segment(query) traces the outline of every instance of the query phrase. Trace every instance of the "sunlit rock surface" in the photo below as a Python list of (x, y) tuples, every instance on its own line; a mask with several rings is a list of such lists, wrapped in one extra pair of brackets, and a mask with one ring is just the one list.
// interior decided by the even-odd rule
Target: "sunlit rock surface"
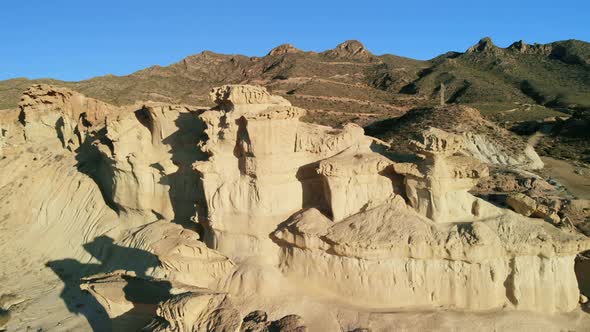
[[(577, 328), (589, 322), (579, 309), (585, 260), (575, 259), (577, 254), (590, 249), (590, 242), (586, 236), (564, 232), (542, 219), (529, 218), (471, 195), (468, 191), (489, 173), (480, 160), (464, 155), (465, 137), (430, 127), (411, 143), (414, 154), (399, 159), (383, 141), (364, 135), (363, 129), (350, 123), (339, 130), (299, 121), (305, 111), (255, 85), (228, 85), (213, 89), (210, 95), (217, 106), (209, 109), (147, 102), (118, 108), (64, 89), (40, 85), (27, 90), (19, 109), (0, 119), (2, 153), (0, 187), (0, 248), (4, 254), (0, 294), (11, 294), (8, 330), (54, 326), (68, 330), (114, 330), (183, 331), (214, 330), (340, 331), (367, 328), (386, 331), (409, 320), (404, 313), (427, 311), (454, 326), (481, 329), (498, 328), (509, 331), (533, 316), (535, 322), (523, 330)], [(409, 329), (434, 328), (416, 321)]]

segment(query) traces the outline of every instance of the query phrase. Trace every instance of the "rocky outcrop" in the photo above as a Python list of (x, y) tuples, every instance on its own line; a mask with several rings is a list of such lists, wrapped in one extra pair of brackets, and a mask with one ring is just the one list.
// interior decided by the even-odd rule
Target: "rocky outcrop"
[(157, 318), (151, 323), (143, 329), (144, 331), (165, 332), (181, 332), (204, 331), (227, 332), (237, 331), (240, 326), (239, 312), (233, 304), (228, 296), (223, 294), (211, 294), (203, 293), (187, 292), (175, 296), (161, 303), (157, 309)]
[[(23, 131), (29, 126), (43, 128), (10, 143), (7, 157), (0, 159), (0, 169), (10, 169), (0, 179), (0, 202), (3, 214), (0, 247), (9, 263), (8, 282), (3, 282), (0, 291), (22, 288), (20, 279), (41, 279), (36, 274), (22, 275), (20, 266), (36, 262), (20, 262), (21, 251), (43, 263), (66, 285), (59, 295), (71, 312), (79, 313), (72, 289), (83, 275), (80, 288), (90, 293), (109, 316), (114, 330), (181, 331), (277, 331), (338, 330), (368, 326), (371, 318), (358, 318), (353, 325), (339, 324), (351, 315), (371, 316), (373, 311), (452, 310), (465, 312), (522, 311), (549, 314), (569, 312), (577, 308), (580, 297), (575, 255), (590, 249), (590, 240), (582, 235), (564, 232), (543, 220), (529, 218), (476, 197), (469, 192), (489, 169), (466, 151), (468, 136), (432, 127), (422, 131), (408, 143), (410, 155), (395, 154), (385, 142), (364, 135), (363, 128), (350, 124), (338, 129), (300, 122), (305, 111), (257, 86), (228, 85), (210, 91), (215, 107), (202, 111), (188, 106), (145, 103), (104, 111), (108, 107), (97, 102), (88, 102), (95, 114), (85, 123), (84, 108), (70, 99), (85, 100), (65, 90), (55, 95), (68, 96), (64, 105), (40, 92), (42, 102), (22, 103)], [(69, 119), (74, 134), (84, 130), (85, 134), (65, 145), (47, 125), (57, 118)], [(532, 180), (521, 186), (541, 189), (543, 182)], [(587, 207), (579, 202), (569, 208), (584, 213)], [(22, 244), (42, 242), (32, 249)], [(530, 215), (538, 214), (539, 201)]]
[(274, 321), (269, 321), (268, 318), (267, 313), (263, 311), (258, 310), (252, 312), (245, 316), (240, 328), (240, 332), (303, 332), (307, 331), (302, 318), (297, 315), (288, 315)]
[(546, 206), (539, 204), (532, 198), (524, 194), (518, 193), (508, 196), (506, 203), (517, 212), (525, 216), (530, 216), (545, 219), (557, 225), (560, 221), (560, 218), (555, 210), (551, 210)]
[(210, 155), (209, 160), (196, 162), (195, 168), (201, 177), (207, 205), (208, 217), (200, 221), (206, 226), (206, 241), (213, 247), (233, 257), (238, 257), (262, 255), (272, 258), (278, 249), (268, 237), (277, 225), (302, 208), (308, 207), (327, 208), (322, 179), (315, 169), (319, 161), (336, 155), (348, 149), (353, 150), (360, 146), (369, 147), (375, 140), (364, 136), (361, 128), (355, 125), (349, 125), (340, 130), (300, 122), (299, 118), (305, 114), (305, 110), (293, 107), (283, 98), (270, 96), (264, 88), (249, 86), (223, 86), (212, 91), (212, 99), (218, 104), (218, 108), (202, 113), (199, 117), (206, 125), (207, 140), (201, 144), (201, 149)]
[(466, 53), (487, 52), (498, 52), (502, 49), (499, 48), (495, 45), (490, 37), (484, 37), (476, 44), (470, 47), (466, 52)]
[(477, 109), (461, 105), (446, 105), (433, 108), (415, 109), (394, 120), (387, 120), (371, 125), (367, 130), (368, 134), (379, 138), (391, 144), (394, 151), (404, 153), (412, 152), (409, 143), (421, 132), (431, 127), (436, 127), (451, 133), (463, 136), (464, 143), (460, 154), (473, 157), (483, 163), (491, 165), (511, 167), (522, 169), (539, 169), (543, 167), (543, 163), (538, 155), (530, 145), (517, 135), (482, 117)]
[(302, 51), (291, 44), (282, 44), (272, 49), (268, 54), (270, 56), (277, 56), (287, 54), (301, 53)]
[(135, 215), (139, 218), (152, 218), (174, 220), (180, 223), (189, 224), (199, 208), (197, 204), (200, 193), (197, 189), (198, 176), (192, 171), (192, 163), (207, 157), (197, 148), (198, 134), (203, 132), (203, 125), (197, 117), (197, 113), (186, 106), (149, 103), (144, 105), (136, 105), (135, 109), (110, 118), (105, 125), (106, 133), (97, 146), (103, 155), (109, 171), (110, 178), (100, 179), (106, 186), (110, 186), (113, 201), (122, 213)]
[(336, 48), (320, 53), (330, 57), (340, 59), (356, 60), (365, 61), (378, 61), (378, 58), (368, 51), (363, 44), (356, 40), (348, 40), (336, 46)]
[[(191, 230), (185, 229), (180, 225), (164, 220), (153, 223), (126, 231), (121, 241), (121, 245), (148, 253), (152, 253), (158, 264), (153, 264), (153, 269), (145, 272), (152, 277), (169, 280), (167, 281), (206, 288), (212, 288), (232, 270), (234, 263), (227, 257), (207, 247), (204, 242), (199, 240), (199, 234)], [(109, 263), (114, 264), (118, 259), (116, 258)]]
[[(226, 100), (216, 97), (220, 109), (203, 113), (201, 117), (207, 125), (208, 138), (202, 149), (210, 153), (209, 160), (195, 164), (203, 180), (209, 211), (206, 222), (214, 247), (242, 261), (246, 250), (250, 256), (273, 256), (279, 246), (282, 250), (269, 264), (277, 264), (288, 279), (306, 280), (309, 289), (323, 289), (326, 294), (344, 301), (354, 298), (356, 304), (385, 307), (438, 306), (468, 310), (486, 310), (504, 308), (550, 312), (569, 311), (577, 305), (578, 289), (572, 267), (575, 254), (590, 245), (583, 237), (564, 234), (547, 224), (522, 217), (510, 211), (496, 207), (468, 193), (481, 177), (487, 176), (487, 169), (474, 159), (456, 154), (464, 152), (465, 137), (430, 128), (410, 144), (418, 157), (416, 161), (402, 163), (389, 159), (382, 142), (364, 137), (360, 128), (349, 126), (337, 131), (300, 123), (297, 119), (303, 111), (280, 103), (272, 104), (264, 92), (253, 88), (223, 87), (212, 96), (228, 96)], [(245, 91), (261, 103), (250, 107), (252, 98), (238, 96)], [(266, 234), (274, 227), (273, 242), (265, 242)], [(307, 193), (315, 193), (313, 201), (305, 202)], [(551, 300), (538, 294), (555, 293)], [(481, 294), (481, 283), (486, 285), (486, 294)]]
[(102, 306), (111, 319), (133, 316), (141, 320), (137, 327), (141, 328), (147, 324), (155, 314), (158, 303), (162, 302), (171, 297), (170, 293), (173, 287), (171, 283), (165, 280), (150, 280), (140, 277), (133, 273), (118, 270), (108, 273), (104, 273), (82, 278), (80, 286), (81, 289), (90, 293)]
[(225, 85), (221, 87), (212, 89), (209, 96), (212, 102), (213, 102), (217, 105), (216, 109), (227, 112), (236, 110), (239, 111), (243, 110), (250, 113), (255, 113), (265, 109), (271, 106), (290, 106), (290, 102), (283, 98), (283, 97), (271, 95), (265, 88), (255, 86), (243, 85)]
[(24, 125), (26, 139), (31, 142), (52, 141), (59, 141), (62, 146), (72, 151), (79, 147), (84, 141), (88, 132), (92, 128), (104, 126), (107, 115), (116, 113), (119, 108), (116, 107), (65, 88), (60, 88), (38, 83), (25, 91), (18, 105), (21, 111), (20, 120)]
[(487, 168), (471, 158), (452, 155), (462, 150), (464, 143), (463, 137), (445, 132), (434, 128), (430, 128), (422, 133), (420, 140), (411, 142), (413, 149), (424, 159), (416, 164), (410, 163), (397, 164), (393, 167), (397, 172), (405, 176), (405, 193), (411, 206), (421, 214), (436, 222), (449, 222), (464, 221), (474, 217), (479, 217), (482, 212), (480, 201), (466, 192), (477, 184), (479, 178), (488, 176)]

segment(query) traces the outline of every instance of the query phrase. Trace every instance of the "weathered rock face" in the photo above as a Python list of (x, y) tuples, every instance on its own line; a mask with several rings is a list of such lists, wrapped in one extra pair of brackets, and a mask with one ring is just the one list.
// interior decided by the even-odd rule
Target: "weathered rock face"
[[(361, 128), (352, 124), (336, 129), (299, 122), (304, 111), (256, 86), (230, 85), (214, 89), (211, 95), (217, 106), (206, 111), (185, 106), (149, 103), (117, 108), (51, 87), (28, 93), (21, 106), (22, 122), (11, 120), (0, 170), (7, 170), (0, 179), (1, 217), (0, 248), (6, 256), (8, 280), (0, 285), (0, 293), (21, 288), (21, 279), (44, 279), (19, 273), (24, 266), (43, 263), (69, 287), (58, 295), (67, 302), (71, 297), (72, 272), (93, 276), (83, 278), (81, 288), (92, 294), (110, 317), (115, 330), (182, 331), (281, 331), (342, 330), (341, 319), (348, 312), (394, 311), (400, 309), (449, 309), (463, 311), (516, 310), (563, 314), (577, 307), (580, 296), (575, 272), (584, 271), (586, 263), (573, 257), (590, 248), (590, 240), (582, 235), (562, 232), (551, 224), (491, 204), (467, 192), (489, 171), (474, 159), (464, 155), (466, 137), (430, 127), (410, 143), (413, 153), (401, 163), (384, 142), (365, 136)], [(514, 198), (513, 208), (534, 217), (541, 213), (537, 199), (528, 208), (521, 196)], [(555, 208), (576, 210), (581, 217), (589, 210), (584, 202), (572, 201)], [(70, 127), (51, 127), (59, 118)], [(531, 181), (529, 188), (543, 187), (542, 182)], [(21, 252), (35, 259), (20, 262)], [(345, 308), (336, 314), (327, 306)], [(247, 315), (257, 308), (269, 312)], [(368, 326), (368, 319), (353, 327)], [(26, 246), (40, 240), (42, 246)], [(67, 131), (73, 139), (62, 140)], [(52, 241), (64, 237), (69, 241)]]
[[(389, 307), (444, 307), (471, 310), (486, 310), (504, 308), (550, 312), (569, 311), (577, 305), (578, 289), (572, 263), (575, 254), (590, 245), (584, 237), (564, 234), (551, 226), (494, 206), (468, 193), (481, 177), (487, 176), (487, 169), (474, 159), (456, 154), (464, 151), (464, 137), (432, 128), (423, 132), (420, 138), (411, 144), (419, 157), (416, 162), (398, 163), (387, 158), (379, 142), (364, 137), (362, 131), (351, 126), (336, 131), (296, 121), (302, 111), (285, 105), (272, 106), (263, 90), (254, 94), (264, 107), (247, 108), (253, 98), (238, 97), (240, 93), (253, 94), (254, 88), (233, 91), (234, 87), (225, 87), (212, 95), (232, 96), (226, 101), (217, 98), (221, 111), (204, 112), (201, 117), (207, 125), (208, 140), (202, 147), (212, 155), (208, 161), (196, 163), (196, 167), (203, 179), (209, 214), (205, 222), (209, 228), (213, 245), (232, 257), (243, 257), (245, 250), (250, 256), (271, 255), (278, 246), (283, 249), (277, 260), (282, 273), (292, 280), (305, 280), (309, 289), (323, 290), (325, 295), (370, 306)], [(274, 226), (273, 242), (265, 241), (268, 233)], [(316, 193), (312, 202), (304, 200), (308, 192)], [(540, 293), (555, 294), (550, 300)]]
[(282, 44), (272, 49), (268, 54), (268, 55), (272, 56), (276, 56), (293, 53), (299, 53), (303, 52), (299, 49), (290, 44)]
[(106, 125), (105, 142), (97, 146), (107, 158), (106, 162), (112, 174), (110, 179), (104, 179), (112, 187), (112, 200), (122, 212), (132, 214), (147, 218), (154, 216), (187, 224), (197, 211), (196, 206), (200, 192), (196, 190), (198, 177), (192, 169), (192, 163), (206, 157), (197, 147), (198, 135), (203, 132), (203, 125), (198, 119), (196, 113), (185, 106), (151, 103), (109, 119)]
[(527, 169), (540, 169), (544, 166), (542, 161), (532, 146), (528, 145), (516, 153), (507, 149), (506, 147), (500, 145), (489, 138), (488, 136), (469, 132), (464, 134), (465, 140), (464, 150), (466, 154), (471, 156), (485, 163), (498, 165), (502, 165), (516, 167), (521, 167)]
[[(3, 146), (0, 161), (0, 249), (4, 255), (0, 268), (3, 281), (0, 287), (0, 297), (13, 293), (22, 301), (33, 303), (25, 308), (12, 308), (12, 316), (20, 319), (11, 319), (3, 329), (12, 330), (24, 330), (23, 320), (33, 321), (32, 317), (20, 312), (24, 309), (40, 318), (34, 321), (39, 326), (51, 308), (40, 309), (41, 303), (50, 303), (53, 309), (61, 304), (60, 293), (63, 287), (56, 287), (58, 280), (69, 280), (85, 272), (89, 266), (94, 266), (92, 255), (85, 251), (82, 245), (103, 234), (117, 235), (120, 222), (116, 213), (105, 203), (102, 193), (93, 180), (81, 171), (75, 154), (68, 150), (80, 145), (79, 136), (71, 129), (76, 127), (83, 136), (91, 125), (78, 122), (80, 114), (72, 122), (66, 113), (76, 113), (70, 103), (72, 98), (81, 101), (72, 94), (51, 96), (47, 95), (52, 89), (41, 92), (34, 88), (27, 92), (34, 96), (41, 95), (40, 100), (27, 95), (22, 99), (30, 101), (30, 105), (18, 110), (2, 111), (0, 115), (0, 141)], [(41, 296), (47, 295), (52, 290), (55, 297), (54, 302), (36, 300)], [(67, 129), (55, 125), (60, 120), (73, 125)], [(78, 111), (86, 110), (88, 118), (92, 116), (90, 110), (81, 105)], [(63, 137), (71, 137), (71, 144), (67, 141)], [(52, 102), (59, 103), (55, 108)], [(99, 108), (98, 104), (87, 103), (93, 105)], [(45, 315), (36, 315), (41, 311)]]
[(341, 59), (353, 60), (370, 61), (378, 61), (380, 60), (367, 50), (363, 44), (356, 40), (348, 40), (338, 45), (334, 49), (326, 51), (322, 53), (330, 57)]
[(29, 142), (39, 142), (49, 140), (58, 140), (65, 147), (72, 151), (79, 147), (84, 141), (89, 127), (98, 127), (103, 126), (107, 115), (117, 112), (118, 108), (95, 99), (86, 97), (81, 94), (65, 88), (58, 88), (43, 84), (33, 86), (23, 93), (19, 106), (21, 113), (20, 119), (25, 125), (25, 136)]
[(356, 150), (362, 145), (367, 150), (374, 140), (364, 136), (361, 128), (352, 124), (340, 130), (303, 123), (298, 120), (306, 111), (293, 107), (284, 99), (270, 96), (265, 89), (251, 86), (224, 86), (213, 91), (212, 96), (220, 108), (205, 112), (200, 117), (207, 127), (208, 140), (202, 144), (202, 150), (210, 154), (209, 160), (195, 163), (195, 169), (201, 174), (208, 212), (207, 219), (201, 221), (206, 225), (208, 242), (215, 248), (233, 257), (242, 257), (246, 255), (272, 255), (278, 249), (268, 237), (277, 225), (302, 208), (311, 207), (326, 209), (326, 197), (324, 193), (322, 179), (315, 169), (319, 161), (338, 154), (349, 149)]
[(230, 299), (227, 295), (219, 294), (202, 294), (191, 292), (187, 292), (175, 296), (162, 303), (158, 306), (157, 313), (158, 319), (153, 322), (144, 329), (145, 331), (164, 332), (181, 332), (204, 331), (229, 332), (237, 331), (240, 326), (240, 317), (239, 312), (232, 303)]
[(403, 179), (390, 171), (394, 163), (383, 155), (373, 152), (371, 149), (382, 150), (383, 143), (375, 141), (369, 146), (364, 146), (357, 149), (349, 149), (335, 156), (320, 161), (317, 171), (323, 178), (326, 201), (329, 207), (326, 211), (335, 222), (388, 201), (394, 197), (396, 191), (402, 191)]
[(411, 110), (396, 120), (385, 120), (383, 124), (376, 123), (367, 128), (369, 134), (380, 138), (392, 144), (392, 149), (401, 152), (406, 152), (410, 150), (409, 142), (420, 132), (434, 126), (447, 132), (463, 136), (462, 154), (472, 157), (485, 164), (512, 167), (523, 169), (538, 169), (543, 167), (543, 163), (533, 148), (517, 135), (484, 118), (476, 109), (461, 105), (446, 105), (433, 108)]
[[(353, 216), (331, 225), (313, 213), (306, 213), (273, 234), (285, 249), (281, 261), (281, 267), (284, 273), (295, 280), (305, 280), (310, 289), (323, 290), (325, 296), (336, 297), (341, 300), (374, 307), (445, 307), (469, 310), (484, 310), (504, 308), (550, 312), (569, 311), (576, 307), (578, 299), (577, 281), (572, 269), (575, 253), (588, 246), (588, 240), (581, 237), (564, 234), (547, 224), (520, 217), (508, 211), (499, 214), (493, 219), (464, 224), (437, 224), (419, 215), (398, 198), (388, 203)], [(552, 293), (552, 297), (540, 296)]]
[[(223, 255), (207, 247), (197, 233), (170, 222), (195, 225), (191, 220), (197, 212), (198, 176), (192, 169), (192, 163), (204, 154), (199, 154), (197, 143), (204, 129), (195, 112), (181, 105), (148, 104), (117, 108), (65, 89), (42, 85), (33, 87), (25, 93), (18, 112), (3, 111), (0, 118), (2, 138), (6, 143), (0, 163), (1, 220), (6, 230), (0, 233), (2, 251), (7, 255), (2, 266), (2, 274), (8, 278), (0, 288), (0, 294), (19, 293), (25, 298), (36, 296), (45, 287), (53, 287), (59, 277), (66, 284), (62, 293), (56, 292), (71, 309), (76, 306), (68, 301), (76, 291), (72, 286), (77, 276), (116, 270), (122, 270), (145, 281), (105, 278), (86, 282), (94, 287), (89, 290), (112, 316), (114, 324), (132, 316), (133, 326), (142, 327), (150, 320), (161, 297), (151, 300), (152, 313), (136, 309), (150, 307), (141, 293), (130, 303), (128, 290), (153, 286), (153, 279), (165, 278), (164, 283), (186, 284), (203, 287), (217, 284), (233, 267), (233, 262)], [(43, 274), (22, 272), (32, 267)], [(18, 324), (8, 329), (21, 330)], [(56, 304), (63, 300), (57, 297)]]
[(125, 107), (116, 107), (63, 88), (57, 88), (46, 85), (35, 85), (25, 92), (20, 103), (20, 120), (24, 125), (24, 136), (29, 144), (59, 144), (74, 152), (81, 168), (97, 182), (107, 203), (139, 224), (160, 219), (167, 219), (189, 224), (197, 211), (200, 192), (196, 189), (199, 176), (192, 171), (192, 163), (207, 156), (198, 150), (199, 133), (203, 133), (203, 125), (198, 119), (195, 111), (185, 106), (156, 103), (137, 104)]
[(415, 164), (399, 164), (394, 167), (397, 172), (406, 176), (405, 181), (405, 192), (411, 205), (420, 213), (436, 222), (442, 222), (465, 221), (479, 217), (482, 212), (480, 208), (480, 201), (466, 192), (476, 185), (479, 178), (487, 176), (488, 172), (487, 168), (473, 159), (454, 155), (463, 149), (464, 141), (461, 136), (450, 134), (434, 128), (430, 128), (422, 133), (421, 139), (411, 143), (414, 150), (425, 159)]
[[(220, 279), (224, 278), (232, 269), (234, 265), (230, 259), (216, 251), (209, 248), (200, 240), (197, 233), (165, 220), (161, 220), (153, 223), (126, 231), (121, 242), (122, 246), (153, 254), (153, 258), (158, 260), (146, 273), (152, 277), (178, 283), (206, 288), (214, 288)], [(116, 256), (110, 263), (118, 262)], [(145, 261), (139, 263), (145, 265)]]

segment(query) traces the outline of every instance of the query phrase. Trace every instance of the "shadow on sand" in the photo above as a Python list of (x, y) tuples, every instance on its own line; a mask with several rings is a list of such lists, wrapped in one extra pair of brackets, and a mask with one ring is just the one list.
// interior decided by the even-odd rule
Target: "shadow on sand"
[[(99, 236), (92, 241), (84, 245), (85, 250), (101, 263), (82, 263), (74, 259), (66, 259), (50, 261), (45, 264), (64, 282), (64, 287), (60, 295), (70, 312), (76, 315), (84, 315), (93, 331), (119, 331), (126, 330), (132, 325), (140, 325), (146, 323), (155, 312), (157, 303), (169, 297), (171, 286), (167, 281), (151, 281), (147, 275), (148, 270), (160, 264), (156, 256), (144, 250), (125, 247), (118, 245), (108, 236)], [(104, 307), (90, 294), (80, 289), (81, 278), (99, 273), (110, 272), (116, 270), (123, 270), (136, 273), (137, 278), (123, 276), (126, 283), (122, 290), (126, 299), (134, 304), (134, 308), (128, 312), (112, 320), (108, 316)]]

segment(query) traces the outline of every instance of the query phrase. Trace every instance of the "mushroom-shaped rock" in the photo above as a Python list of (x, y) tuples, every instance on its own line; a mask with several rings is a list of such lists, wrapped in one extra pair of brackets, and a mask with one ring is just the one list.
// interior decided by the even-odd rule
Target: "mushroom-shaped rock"
[(463, 137), (435, 128), (431, 127), (422, 132), (419, 139), (410, 141), (410, 147), (419, 154), (429, 156), (449, 156), (455, 154), (463, 148), (464, 142)]
[(420, 213), (437, 222), (446, 222), (459, 221), (480, 216), (478, 199), (466, 192), (476, 185), (479, 178), (488, 175), (488, 168), (472, 158), (454, 155), (463, 148), (463, 137), (434, 128), (430, 128), (422, 132), (420, 139), (411, 142), (411, 146), (417, 154), (424, 158), (418, 162), (416, 166), (403, 164), (393, 166), (397, 172), (406, 176), (405, 181), (406, 194), (411, 205)]

